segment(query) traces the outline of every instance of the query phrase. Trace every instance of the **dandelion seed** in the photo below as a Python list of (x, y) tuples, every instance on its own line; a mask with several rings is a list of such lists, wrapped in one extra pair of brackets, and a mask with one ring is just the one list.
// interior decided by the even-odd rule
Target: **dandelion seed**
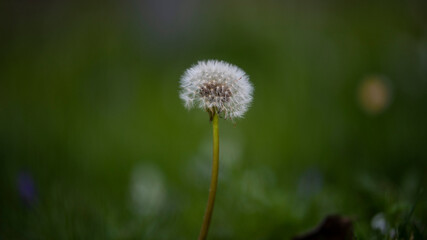
[(187, 108), (190, 109), (196, 105), (200, 108), (206, 110), (211, 113), (216, 112), (226, 119), (242, 118), (245, 113), (248, 109), (252, 100), (253, 88), (246, 73), (238, 67), (222, 61), (212, 60), (201, 61), (186, 71), (182, 77), (180, 83), (181, 87), (180, 96)]

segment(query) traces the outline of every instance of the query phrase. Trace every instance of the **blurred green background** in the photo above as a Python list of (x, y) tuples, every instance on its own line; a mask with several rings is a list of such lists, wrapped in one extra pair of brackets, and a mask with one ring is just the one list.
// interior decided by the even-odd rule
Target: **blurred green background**
[(199, 110), (186, 111), (179, 97), (179, 79), (186, 69), (199, 60), (218, 59), (233, 63), (246, 71), (255, 87), (254, 102), (244, 119), (233, 122), (220, 120), (220, 179), (209, 239), (288, 239), (314, 227), (328, 214), (340, 214), (353, 219), (355, 235), (360, 239), (385, 239), (396, 236), (426, 237), (427, 209), (425, 193), (427, 166), (427, 3), (421, 0), (397, 1), (299, 1), (295, 0), (239, 1), (156, 0), (138, 1), (53, 1), (5, 0), (0, 6), (0, 239), (197, 239), (207, 199), (211, 164), (211, 127), (207, 113)]

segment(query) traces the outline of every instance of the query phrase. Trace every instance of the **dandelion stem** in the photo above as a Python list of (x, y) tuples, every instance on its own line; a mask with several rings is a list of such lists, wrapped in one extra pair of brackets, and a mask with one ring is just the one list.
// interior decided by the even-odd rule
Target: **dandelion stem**
[(204, 240), (206, 239), (210, 223), (213, 210), (217, 187), (218, 176), (219, 160), (219, 142), (218, 119), (218, 113), (214, 110), (212, 122), (213, 128), (213, 157), (212, 172), (207, 207), (205, 213), (203, 222), (198, 240)]

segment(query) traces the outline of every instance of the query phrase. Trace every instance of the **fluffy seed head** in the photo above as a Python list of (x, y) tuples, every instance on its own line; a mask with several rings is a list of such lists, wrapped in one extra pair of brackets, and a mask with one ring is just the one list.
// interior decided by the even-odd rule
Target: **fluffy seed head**
[(222, 61), (212, 60), (201, 61), (187, 70), (181, 78), (180, 85), (181, 89), (180, 96), (184, 102), (185, 106), (189, 109), (196, 105), (200, 108), (212, 112), (216, 111), (224, 117), (228, 119), (241, 118), (248, 109), (252, 100), (253, 88), (246, 73), (238, 67)]

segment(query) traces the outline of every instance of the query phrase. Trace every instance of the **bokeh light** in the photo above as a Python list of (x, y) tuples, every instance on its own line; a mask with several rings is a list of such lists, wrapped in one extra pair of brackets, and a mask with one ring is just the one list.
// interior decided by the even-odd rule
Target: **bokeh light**
[(369, 76), (362, 80), (358, 92), (358, 96), (360, 104), (364, 111), (370, 114), (379, 114), (387, 108), (391, 101), (392, 95), (391, 88), (388, 83), (388, 82), (384, 77), (378, 76)]

